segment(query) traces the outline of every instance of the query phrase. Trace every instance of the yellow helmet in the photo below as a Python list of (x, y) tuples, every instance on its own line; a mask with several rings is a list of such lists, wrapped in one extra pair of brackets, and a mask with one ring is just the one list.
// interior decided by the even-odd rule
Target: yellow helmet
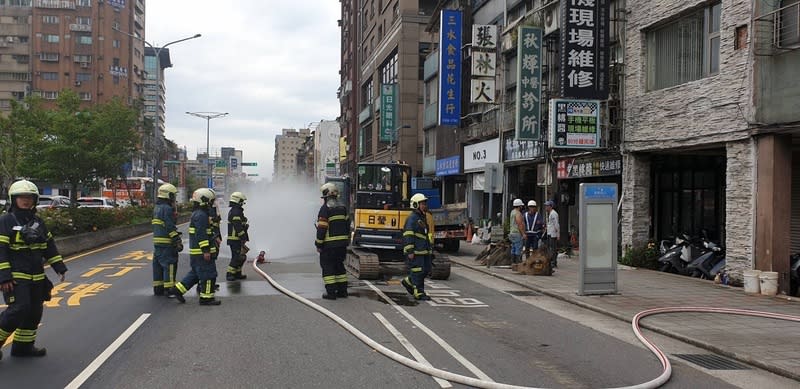
[(207, 188), (199, 188), (193, 192), (191, 200), (194, 203), (200, 206), (208, 206), (213, 201), (215, 197), (214, 193), (211, 189)]
[(419, 203), (424, 202), (428, 200), (426, 196), (422, 193), (418, 193), (413, 195), (410, 199), (410, 204), (411, 208), (416, 209), (418, 209), (419, 205)]
[(161, 199), (166, 199), (171, 201), (174, 200), (177, 194), (177, 188), (173, 185), (169, 183), (165, 183), (159, 187), (157, 193), (157, 197)]
[(339, 193), (338, 189), (335, 184), (334, 184), (330, 182), (321, 186), (320, 190), (322, 194), (321, 198), (334, 197), (338, 197)]
[(247, 198), (242, 192), (233, 192), (230, 197), (230, 203), (236, 203), (234, 204), (244, 205)]
[(23, 179), (13, 183), (9, 188), (8, 192), (9, 196), (9, 201), (11, 206), (15, 206), (15, 197), (21, 195), (30, 195), (34, 196), (34, 207), (38, 202), (39, 196), (38, 187), (33, 183), (27, 180)]

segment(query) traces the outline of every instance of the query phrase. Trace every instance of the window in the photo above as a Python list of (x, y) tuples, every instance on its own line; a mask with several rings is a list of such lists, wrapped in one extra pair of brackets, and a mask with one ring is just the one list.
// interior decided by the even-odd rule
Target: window
[(59, 53), (55, 52), (40, 52), (39, 57), (40, 61), (53, 62), (58, 62), (59, 60)]
[(58, 80), (58, 73), (56, 72), (42, 72), (41, 75), (41, 79), (46, 80)]
[(59, 16), (49, 15), (44, 15), (43, 17), (42, 15), (42, 20), (43, 24), (58, 24), (59, 22)]
[(779, 47), (783, 48), (800, 45), (800, 0), (782, 0), (780, 4), (782, 8), (780, 12), (778, 28), (779, 30), (778, 39)]
[(396, 83), (398, 78), (398, 53), (396, 49), (389, 57), (381, 66), (379, 71), (381, 76), (381, 83), (386, 84)]
[(84, 82), (89, 81), (92, 79), (91, 73), (76, 73), (76, 81)]
[(19, 64), (28, 64), (30, 61), (30, 56), (28, 55), (12, 55), (12, 59), (17, 61), (16, 62)]
[(436, 134), (435, 129), (425, 130), (424, 141), (424, 156), (428, 157), (437, 155), (435, 152), (436, 148)]
[(82, 7), (91, 7), (91, 0), (77, 0), (76, 5)]
[(81, 17), (79, 16), (75, 18), (76, 25), (77, 24), (90, 26), (91, 24), (91, 18), (89, 17)]
[(49, 100), (54, 100), (58, 98), (58, 92), (56, 91), (42, 91), (41, 94), (42, 98)]
[(85, 101), (91, 101), (91, 93), (89, 92), (80, 92), (79, 95), (80, 100)]
[(112, 47), (116, 48), (120, 48), (121, 44), (120, 40), (114, 39), (112, 42)]
[(373, 82), (371, 78), (362, 87), (362, 108), (366, 108), (370, 104), (372, 103), (373, 97)]
[(59, 35), (47, 34), (44, 35), (43, 36), (43, 40), (50, 43), (57, 43), (61, 40)]
[(32, 0), (8, 0), (8, 5), (10, 6), (25, 7), (29, 7), (31, 6)]
[(664, 26), (646, 33), (648, 82), (647, 83), (648, 90), (662, 89), (692, 81), (718, 73), (720, 61), (720, 32), (721, 4), (717, 3), (709, 7), (681, 18)]
[(92, 44), (92, 37), (89, 35), (82, 35), (78, 36), (78, 42), (79, 44), (88, 45)]
[(90, 55), (73, 55), (72, 57), (74, 62), (79, 63), (89, 63), (93, 60), (92, 59)]

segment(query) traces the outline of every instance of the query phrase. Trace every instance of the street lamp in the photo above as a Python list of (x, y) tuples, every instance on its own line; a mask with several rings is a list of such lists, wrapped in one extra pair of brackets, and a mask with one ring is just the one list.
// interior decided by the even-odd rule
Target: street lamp
[(161, 68), (160, 63), (160, 54), (162, 50), (171, 45), (193, 39), (201, 37), (199, 33), (192, 36), (169, 42), (160, 47), (156, 47), (141, 37), (122, 31), (115, 27), (114, 30), (130, 37), (141, 41), (148, 46), (154, 51), (156, 60), (156, 92), (155, 103), (156, 109), (155, 114), (153, 134), (153, 147), (154, 151), (153, 162), (153, 177), (152, 200), (154, 205), (157, 200), (157, 194), (158, 178), (156, 166), (159, 158), (158, 151), (155, 146), (158, 140), (160, 111), (160, 96), (161, 92), (160, 77)]
[(389, 146), (390, 151), (390, 155), (389, 162), (391, 163), (394, 158), (394, 144), (395, 140), (399, 134), (400, 129), (404, 129), (411, 128), (411, 126), (409, 125), (403, 125), (394, 129), (392, 134), (391, 134)]
[(210, 120), (228, 115), (227, 111), (226, 113), (215, 112), (188, 112), (187, 110), (186, 114), (206, 119), (207, 121), (207, 175), (207, 188), (213, 188), (211, 169), (210, 162)]

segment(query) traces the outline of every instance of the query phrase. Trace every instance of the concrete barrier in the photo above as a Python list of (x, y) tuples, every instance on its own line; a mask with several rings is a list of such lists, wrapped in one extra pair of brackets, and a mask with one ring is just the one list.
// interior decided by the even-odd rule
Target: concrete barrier
[[(56, 245), (61, 255), (65, 257), (106, 245), (112, 243), (124, 240), (153, 232), (151, 223), (142, 223), (142, 224), (122, 226), (64, 237), (55, 239)], [(179, 224), (189, 221), (191, 215), (183, 215), (178, 218)]]

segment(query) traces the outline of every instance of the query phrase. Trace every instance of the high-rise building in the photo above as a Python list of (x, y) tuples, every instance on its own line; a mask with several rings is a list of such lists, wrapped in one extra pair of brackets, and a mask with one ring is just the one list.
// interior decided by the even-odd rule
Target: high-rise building
[(298, 152), (306, 140), (310, 135), (310, 129), (283, 129), (281, 135), (276, 135), (275, 142), (274, 168), (273, 181), (285, 181), (294, 178), (298, 176), (297, 159)]
[[(164, 137), (165, 127), (165, 84), (164, 69), (172, 67), (172, 65), (169, 53), (169, 49), (159, 49), (159, 61), (156, 60), (156, 49), (149, 47), (144, 47), (144, 68), (145, 72), (143, 102), (143, 112), (144, 116), (154, 120), (158, 114), (158, 133), (160, 137)], [(156, 69), (160, 66), (160, 69)]]
[(12, 100), (21, 101), (30, 92), (31, 72), (31, 19), (32, 9), (29, 0), (12, 2), (6, 1), (0, 2), (0, 42), (0, 114), (7, 114), (10, 110)]

